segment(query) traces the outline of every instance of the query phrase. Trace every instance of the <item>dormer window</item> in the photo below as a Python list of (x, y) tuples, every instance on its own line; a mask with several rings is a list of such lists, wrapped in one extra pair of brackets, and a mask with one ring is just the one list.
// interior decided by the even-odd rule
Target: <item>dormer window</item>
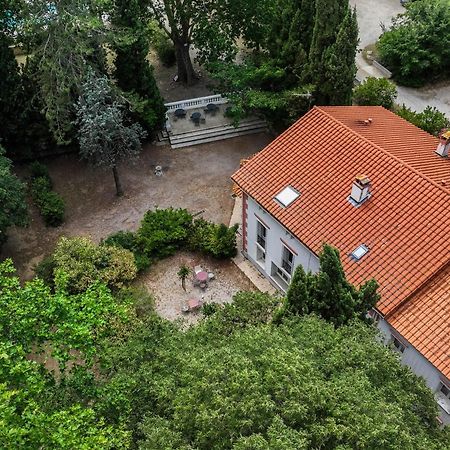
[(300, 195), (300, 193), (292, 187), (290, 186), (286, 186), (280, 193), (275, 196), (275, 199), (281, 206), (286, 207), (293, 203)]

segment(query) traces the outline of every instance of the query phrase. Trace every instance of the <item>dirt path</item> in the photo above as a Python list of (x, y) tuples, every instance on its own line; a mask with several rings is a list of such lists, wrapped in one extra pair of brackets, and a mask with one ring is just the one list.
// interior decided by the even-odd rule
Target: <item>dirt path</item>
[[(121, 198), (116, 198), (112, 173), (98, 169), (93, 169), (73, 155), (61, 156), (47, 162), (54, 185), (54, 189), (62, 195), (66, 203), (66, 221), (61, 227), (54, 229), (45, 227), (35, 208), (31, 208), (31, 226), (25, 229), (9, 228), (9, 240), (3, 247), (0, 258), (12, 257), (21, 277), (27, 279), (33, 276), (32, 267), (46, 254), (51, 252), (59, 236), (87, 235), (97, 241), (113, 232), (123, 229), (133, 230), (137, 228), (144, 213), (157, 206), (164, 208), (171, 206), (186, 208), (192, 212), (204, 211), (203, 218), (228, 224), (233, 206), (230, 175), (238, 168), (240, 159), (259, 151), (271, 140), (270, 135), (258, 134), (173, 151), (167, 146), (159, 147), (147, 145), (136, 164), (119, 167), (125, 195)], [(155, 165), (161, 165), (165, 174), (161, 177), (155, 177), (154, 172)], [(27, 171), (18, 167), (18, 173), (24, 175)]]

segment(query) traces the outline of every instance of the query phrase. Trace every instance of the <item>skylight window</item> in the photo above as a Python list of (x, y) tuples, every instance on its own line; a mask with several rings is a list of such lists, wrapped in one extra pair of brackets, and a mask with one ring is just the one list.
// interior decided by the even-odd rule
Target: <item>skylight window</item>
[(357, 261), (361, 259), (369, 250), (364, 244), (362, 244), (356, 248), (351, 254), (351, 257)]
[(287, 207), (288, 206), (297, 199), (300, 195), (300, 193), (290, 186), (286, 186), (280, 193), (275, 196), (275, 200), (277, 200), (283, 207)]

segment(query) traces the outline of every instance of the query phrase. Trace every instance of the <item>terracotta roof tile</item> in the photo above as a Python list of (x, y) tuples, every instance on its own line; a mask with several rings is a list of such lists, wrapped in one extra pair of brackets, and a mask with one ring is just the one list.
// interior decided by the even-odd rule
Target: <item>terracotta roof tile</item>
[(387, 317), (390, 324), (400, 333), (421, 353), (450, 380), (450, 263), (441, 271), (391, 314)]
[[(427, 134), (380, 107), (315, 107), (253, 158), (231, 177), (235, 182), (314, 252), (319, 253), (324, 241), (340, 249), (342, 262), (348, 278), (357, 285), (373, 276), (380, 284), (381, 299), (377, 307), (384, 314), (388, 313), (423, 284), (448, 262), (450, 253), (450, 242), (448, 238), (448, 226), (450, 222), (450, 190), (436, 181), (445, 176), (450, 167), (447, 160), (434, 154), (439, 140)], [(348, 201), (352, 183), (356, 175), (362, 173), (370, 177), (372, 196), (357, 208)], [(411, 153), (418, 152), (420, 156), (403, 159), (404, 155), (393, 150), (394, 144), (387, 145), (390, 136), (398, 133), (411, 135), (407, 143)], [(274, 197), (289, 184), (302, 194), (291, 206), (283, 208), (274, 201)], [(370, 116), (374, 121), (364, 129), (379, 126), (372, 137), (368, 131), (362, 132), (352, 121), (365, 119)], [(370, 250), (359, 262), (353, 261), (348, 255), (361, 244), (365, 244)], [(430, 159), (437, 158), (434, 172), (425, 161), (426, 174), (421, 172), (421, 160), (425, 162), (424, 142)], [(386, 133), (386, 138), (382, 138), (382, 127)]]

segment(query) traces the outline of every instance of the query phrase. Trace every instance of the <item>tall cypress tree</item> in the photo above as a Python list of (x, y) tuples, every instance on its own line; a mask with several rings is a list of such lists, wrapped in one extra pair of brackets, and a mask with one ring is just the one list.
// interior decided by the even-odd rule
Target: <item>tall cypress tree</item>
[(323, 55), (327, 48), (334, 44), (336, 40), (338, 32), (349, 8), (348, 4), (348, 0), (316, 0), (316, 7), (315, 12), (314, 27), (309, 55), (309, 69), (306, 75), (307, 80), (319, 87), (323, 79), (323, 74), (324, 70), (323, 63)]
[(347, 14), (342, 23), (337, 36), (336, 42), (325, 50), (323, 57), (323, 81), (318, 88), (318, 100), (321, 104), (340, 105), (351, 105), (353, 84), (357, 69), (355, 62), (356, 48), (358, 44), (358, 27), (356, 15), (356, 10), (348, 10)]
[(139, 116), (143, 125), (150, 131), (160, 126), (164, 122), (165, 108), (153, 74), (153, 68), (147, 60), (149, 49), (149, 39), (144, 25), (145, 17), (145, 8), (143, 2), (139, 0), (116, 0), (112, 24), (123, 33), (122, 38), (116, 43), (115, 76), (119, 87), (126, 92), (131, 94), (131, 98), (139, 105)]

